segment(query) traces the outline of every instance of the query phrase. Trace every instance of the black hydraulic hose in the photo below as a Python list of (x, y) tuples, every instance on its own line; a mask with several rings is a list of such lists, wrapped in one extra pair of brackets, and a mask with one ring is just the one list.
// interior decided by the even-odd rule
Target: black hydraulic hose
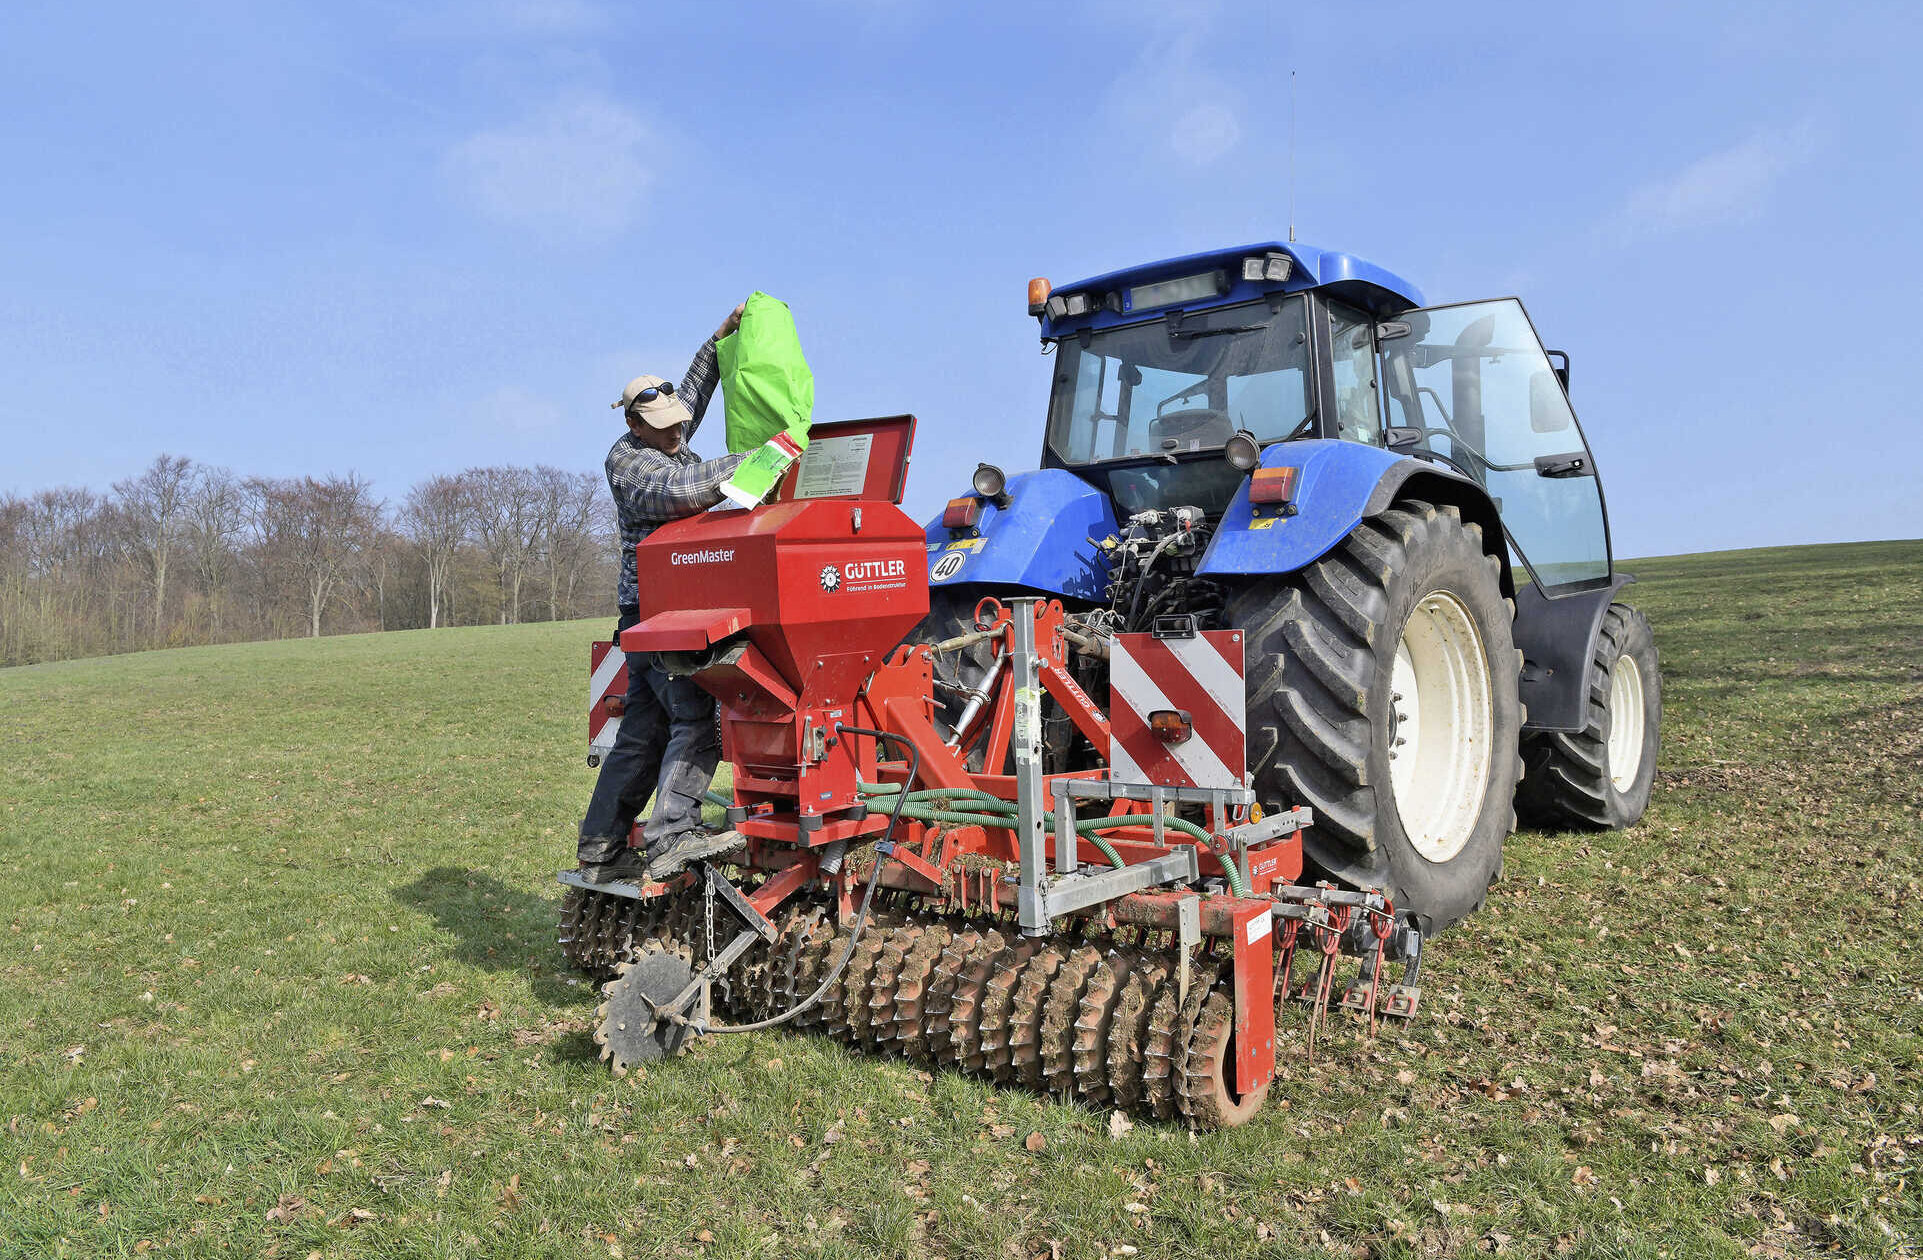
[(910, 763), (904, 787), (892, 810), (864, 889), (861, 906), (850, 936), (834, 966), (815, 991), (786, 1012), (751, 1023), (709, 1027), (703, 1031), (713, 1033), (738, 1033), (756, 1031), (786, 1023), (815, 1006), (844, 971), (866, 927), (884, 857), (889, 850), (912, 784), (918, 776), (921, 753), (911, 740), (877, 730), (838, 724), (834, 727), (837, 733), (850, 732), (869, 735), (883, 741), (893, 740), (909, 749)]
[(883, 859), (878, 855), (874, 862), (864, 890), (862, 903), (851, 935), (833, 968), (815, 991), (786, 1012), (753, 1023), (710, 1026), (703, 1030), (710, 1033), (741, 1033), (761, 1030), (786, 1023), (815, 1006), (844, 971), (865, 928)]
[(1140, 608), (1141, 600), (1154, 566), (1161, 556), (1178, 542), (1182, 536), (1179, 529), (1158, 542), (1142, 567), (1141, 574), (1132, 597), (1129, 612), (1123, 628), (1137, 625), (1136, 616)]

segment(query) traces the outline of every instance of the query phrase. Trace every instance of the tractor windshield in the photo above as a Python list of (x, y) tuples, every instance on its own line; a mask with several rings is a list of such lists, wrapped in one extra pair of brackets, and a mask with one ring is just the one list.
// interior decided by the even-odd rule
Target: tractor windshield
[(1263, 443), (1303, 434), (1311, 413), (1309, 358), (1303, 299), (1295, 296), (1274, 307), (1264, 301), (1181, 316), (1179, 312), (1145, 323), (1095, 332), (1085, 340), (1071, 335), (1059, 341), (1048, 428), (1049, 447), (1065, 464), (1074, 465), (1182, 454), (1220, 448), (1239, 428), (1251, 431)]

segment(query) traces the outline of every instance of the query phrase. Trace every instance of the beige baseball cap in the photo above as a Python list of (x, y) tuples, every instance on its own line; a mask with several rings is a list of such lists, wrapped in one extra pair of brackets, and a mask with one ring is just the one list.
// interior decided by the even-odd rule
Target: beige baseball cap
[[(632, 406), (647, 425), (658, 429), (666, 429), (691, 420), (691, 414), (683, 403), (673, 395), (674, 386), (660, 377), (652, 375), (641, 375), (630, 381), (624, 389), (619, 400), (610, 405), (626, 414)], [(649, 390), (656, 391), (650, 398), (636, 403)]]

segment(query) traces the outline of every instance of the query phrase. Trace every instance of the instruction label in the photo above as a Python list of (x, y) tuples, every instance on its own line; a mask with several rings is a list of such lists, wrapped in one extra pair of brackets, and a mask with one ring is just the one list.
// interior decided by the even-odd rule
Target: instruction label
[(874, 434), (864, 433), (843, 436), (816, 438), (808, 447), (801, 460), (795, 491), (796, 499), (859, 495), (865, 487)]

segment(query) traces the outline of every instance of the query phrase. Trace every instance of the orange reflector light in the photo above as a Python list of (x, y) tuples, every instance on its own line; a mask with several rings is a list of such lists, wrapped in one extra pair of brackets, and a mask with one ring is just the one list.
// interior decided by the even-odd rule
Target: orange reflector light
[(1256, 469), (1252, 474), (1249, 498), (1252, 503), (1287, 503), (1291, 501), (1295, 492), (1299, 469), (1294, 466)]
[(1048, 279), (1041, 277), (1035, 277), (1028, 282), (1028, 312), (1032, 317), (1042, 314), (1053, 287)]
[(971, 497), (965, 497), (948, 500), (942, 518), (942, 527), (952, 529), (974, 527), (977, 523), (981, 510), (981, 500)]
[(1166, 743), (1177, 744), (1187, 741), (1193, 734), (1191, 717), (1188, 711), (1165, 709), (1152, 711), (1149, 716), (1149, 727), (1156, 737)]

